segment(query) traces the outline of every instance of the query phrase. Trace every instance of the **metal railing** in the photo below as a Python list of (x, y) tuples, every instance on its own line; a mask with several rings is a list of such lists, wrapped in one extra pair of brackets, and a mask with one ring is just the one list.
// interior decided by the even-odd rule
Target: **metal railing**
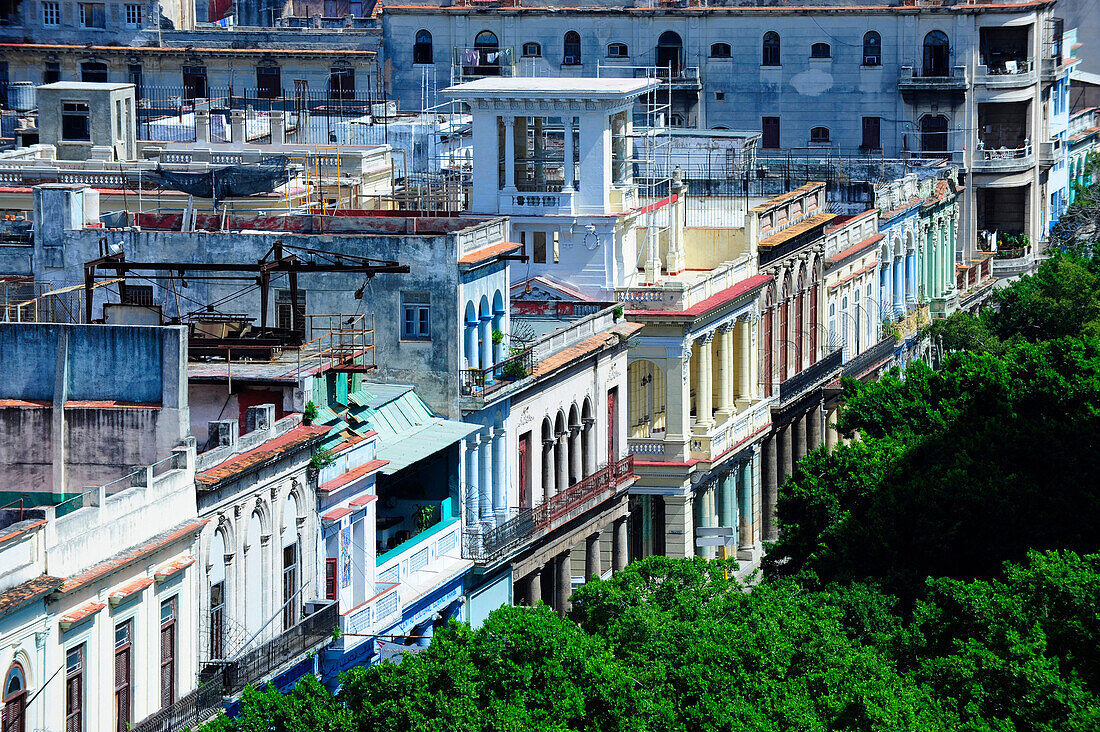
[(842, 375), (846, 377), (857, 377), (862, 375), (870, 368), (893, 354), (895, 343), (893, 336), (888, 336), (851, 359), (843, 365)]
[(492, 562), (506, 555), (514, 549), (573, 517), (578, 508), (583, 508), (602, 493), (611, 493), (618, 486), (632, 478), (634, 473), (634, 456), (630, 455), (585, 477), (566, 490), (553, 496), (538, 506), (530, 509), (521, 509), (516, 516), (484, 533), (465, 531), (463, 538), (463, 557), (479, 562)]
[(534, 365), (534, 348), (527, 348), (487, 368), (471, 369), (462, 369), (461, 374), (461, 394), (466, 395), (487, 395), (509, 383), (531, 375)]
[(207, 681), (169, 706), (165, 707), (129, 728), (131, 732), (180, 732), (191, 728), (215, 715), (221, 709), (223, 692), (220, 676)]
[(826, 379), (840, 370), (842, 363), (842, 349), (837, 349), (810, 366), (802, 370), (780, 383), (779, 388), (779, 399), (780, 403), (786, 403), (808, 391)]
[(199, 680), (205, 681), (217, 679), (222, 685), (222, 693), (227, 696), (236, 695), (248, 685), (256, 683), (291, 662), (333, 639), (333, 632), (339, 625), (339, 603), (330, 602), (280, 635), (235, 659), (210, 661), (203, 665)]

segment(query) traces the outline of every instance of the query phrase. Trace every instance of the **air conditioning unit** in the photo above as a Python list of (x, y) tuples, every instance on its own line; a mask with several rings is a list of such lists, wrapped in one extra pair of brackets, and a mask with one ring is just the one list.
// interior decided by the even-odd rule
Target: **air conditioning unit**
[(873, 56), (865, 56), (863, 60), (863, 65), (868, 66), (875, 66), (880, 65), (880, 58)]
[(571, 56), (565, 56), (563, 61), (564, 65), (578, 65), (579, 61), (577, 57)]

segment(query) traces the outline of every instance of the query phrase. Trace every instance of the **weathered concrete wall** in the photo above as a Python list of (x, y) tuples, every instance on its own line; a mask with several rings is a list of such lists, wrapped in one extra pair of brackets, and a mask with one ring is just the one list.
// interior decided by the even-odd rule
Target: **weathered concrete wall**
[(61, 493), (112, 480), (128, 472), (135, 465), (150, 464), (167, 456), (189, 433), (186, 381), (186, 334), (182, 327), (71, 325), (27, 323), (4, 323), (0, 325), (0, 351), (11, 368), (0, 369), (0, 400), (7, 400), (0, 412), (0, 478), (14, 490)]

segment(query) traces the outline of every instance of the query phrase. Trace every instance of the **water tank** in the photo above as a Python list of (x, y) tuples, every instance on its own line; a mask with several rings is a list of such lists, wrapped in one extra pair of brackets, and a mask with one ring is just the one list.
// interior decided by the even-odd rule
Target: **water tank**
[(25, 81), (17, 81), (10, 84), (8, 88), (8, 99), (9, 107), (14, 110), (20, 112), (27, 112), (36, 109), (36, 89), (33, 82)]

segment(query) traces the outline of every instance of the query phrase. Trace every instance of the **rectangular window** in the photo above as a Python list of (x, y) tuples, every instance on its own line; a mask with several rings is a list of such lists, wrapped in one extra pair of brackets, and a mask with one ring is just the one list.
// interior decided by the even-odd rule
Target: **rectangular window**
[(142, 91), (143, 75), (142, 66), (138, 64), (132, 64), (127, 67), (127, 81), (135, 86), (135, 96), (139, 101), (142, 97)]
[(780, 117), (762, 117), (762, 137), (761, 146), (765, 149), (778, 149), (780, 146)]
[(554, 230), (553, 235), (553, 263), (559, 263), (559, 232)]
[(297, 595), (298, 591), (297, 580), (297, 543), (283, 547), (283, 622), (284, 630), (288, 630), (296, 624), (298, 619), (298, 608)]
[(326, 558), (325, 573), (325, 598), (331, 600), (336, 600), (338, 593), (337, 579), (338, 575), (338, 560), (335, 558)]
[(115, 686), (115, 702), (116, 724), (115, 728), (117, 732), (129, 732), (132, 714), (131, 687), (131, 659), (132, 621), (127, 621), (116, 626), (114, 678)]
[(143, 11), (142, 5), (138, 4), (126, 4), (125, 7), (126, 25), (132, 27), (141, 27), (143, 18), (142, 9)]
[(880, 117), (862, 117), (862, 137), (861, 148), (868, 150), (876, 150), (881, 149), (880, 132)]
[(204, 99), (208, 98), (207, 77), (207, 70), (205, 66), (183, 66), (182, 71), (185, 99), (190, 100), (199, 98)]
[(42, 21), (44, 26), (57, 26), (60, 22), (59, 2), (51, 1), (42, 2)]
[(46, 84), (54, 83), (60, 80), (61, 76), (60, 71), (60, 62), (46, 62), (43, 74), (43, 83)]
[(339, 100), (354, 100), (355, 96), (355, 82), (354, 69), (350, 67), (334, 67), (330, 69), (329, 88), (329, 98)]
[(80, 25), (87, 28), (105, 28), (105, 5), (102, 3), (81, 3), (79, 7), (80, 17)]
[(225, 582), (219, 582), (210, 586), (210, 610), (209, 623), (210, 645), (210, 659), (224, 659), (225, 617)]
[(63, 102), (61, 125), (62, 139), (68, 141), (90, 141), (89, 108), (88, 103), (78, 102)]
[(84, 698), (83, 670), (84, 646), (82, 645), (69, 650), (66, 655), (66, 732), (83, 732), (84, 728), (82, 711)]
[(153, 306), (153, 285), (136, 285), (124, 284), (122, 288), (122, 302), (126, 304), (148, 306)]
[(296, 333), (304, 339), (306, 334), (306, 291), (298, 289), (296, 293), (297, 306), (292, 311), (291, 304), (291, 292), (288, 288), (276, 291), (276, 320), (279, 328)]
[(535, 263), (541, 263), (545, 264), (547, 262), (546, 241), (546, 232), (533, 232), (533, 259)]
[(257, 90), (257, 97), (263, 99), (275, 99), (281, 96), (281, 68), (277, 66), (261, 66), (256, 68)]
[(176, 632), (177, 598), (173, 597), (161, 603), (160, 642), (160, 654), (161, 708), (168, 707), (176, 701)]
[(412, 293), (402, 293), (402, 340), (430, 340), (431, 335), (430, 328), (430, 297), (428, 292), (416, 292)]

